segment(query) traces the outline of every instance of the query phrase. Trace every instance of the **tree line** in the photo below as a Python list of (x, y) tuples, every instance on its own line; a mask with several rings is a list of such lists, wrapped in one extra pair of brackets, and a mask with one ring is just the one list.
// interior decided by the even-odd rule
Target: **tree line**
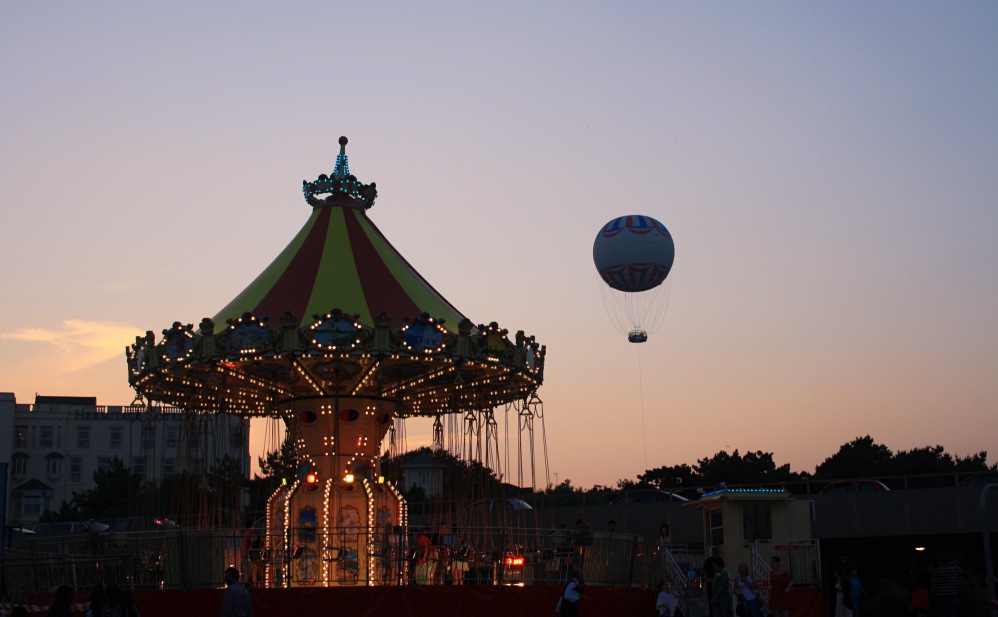
[[(938, 444), (894, 452), (868, 435), (851, 440), (817, 466), (813, 473), (791, 470), (788, 464), (777, 465), (772, 452), (723, 450), (690, 464), (663, 466), (647, 470), (635, 478), (619, 480), (615, 486), (596, 485), (587, 489), (573, 485), (570, 478), (536, 491), (543, 502), (563, 505), (583, 500), (607, 502), (627, 490), (658, 489), (696, 498), (699, 489), (728, 485), (786, 486), (791, 492), (808, 482), (855, 478), (910, 478), (908, 486), (954, 485), (951, 477), (998, 470), (998, 463), (988, 464), (986, 450), (963, 457), (951, 454)], [(264, 512), (266, 500), (282, 482), (293, 482), (298, 473), (298, 460), (291, 442), (258, 458), (261, 474), (248, 479), (234, 460), (223, 458), (203, 474), (181, 474), (156, 482), (144, 480), (126, 468), (120, 459), (114, 458), (108, 468), (96, 470), (92, 489), (73, 493), (72, 499), (43, 514), (41, 521), (90, 520), (107, 521), (139, 515), (181, 517), (181, 523), (194, 527), (240, 527)], [(382, 457), (382, 472), (389, 481), (401, 484), (403, 464), (424, 452), (443, 463), (442, 492), (473, 500), (513, 493), (522, 494), (525, 490), (503, 484), (494, 471), (475, 461), (464, 461), (444, 451), (423, 448), (395, 457)], [(414, 489), (405, 495), (413, 503), (424, 502), (427, 497)], [(242, 496), (248, 493), (249, 505), (243, 509)]]
[(541, 492), (552, 497), (565, 497), (573, 494), (601, 498), (609, 500), (627, 490), (655, 489), (677, 493), (690, 498), (695, 497), (699, 488), (731, 485), (784, 486), (792, 492), (812, 481), (818, 483), (850, 478), (898, 478), (908, 476), (908, 487), (952, 486), (954, 476), (998, 470), (997, 463), (988, 464), (986, 450), (966, 456), (952, 455), (940, 445), (920, 447), (895, 452), (867, 435), (847, 442), (815, 468), (813, 473), (791, 470), (789, 464), (777, 465), (772, 452), (752, 451), (742, 453), (735, 449), (732, 453), (722, 450), (711, 456), (699, 459), (695, 464), (680, 464), (649, 469), (632, 479), (621, 479), (613, 486), (596, 485), (589, 489), (573, 486), (569, 478)]

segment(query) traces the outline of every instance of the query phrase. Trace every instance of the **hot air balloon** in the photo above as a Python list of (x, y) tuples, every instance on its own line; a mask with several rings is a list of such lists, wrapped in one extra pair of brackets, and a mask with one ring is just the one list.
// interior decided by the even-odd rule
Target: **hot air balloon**
[(603, 226), (597, 235), (593, 247), (593, 260), (603, 282), (601, 289), (608, 315), (620, 331), (627, 334), (631, 343), (647, 342), (648, 335), (659, 327), (666, 311), (670, 286), (666, 280), (673, 264), (675, 251), (671, 235), (664, 225), (652, 217), (640, 215), (627, 215), (613, 219)]

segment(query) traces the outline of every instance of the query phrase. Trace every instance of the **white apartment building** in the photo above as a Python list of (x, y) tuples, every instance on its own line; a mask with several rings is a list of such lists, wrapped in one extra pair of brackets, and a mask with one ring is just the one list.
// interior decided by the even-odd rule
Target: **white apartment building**
[(36, 396), (34, 404), (19, 404), (12, 393), (0, 393), (0, 460), (8, 462), (6, 526), (27, 526), (37, 521), (46, 509), (57, 510), (63, 501), (70, 501), (74, 493), (94, 488), (94, 471), (109, 467), (116, 456), (126, 467), (145, 480), (156, 481), (183, 472), (202, 474), (225, 456), (238, 462), (247, 477), (250, 469), (249, 440), (249, 421), (235, 416), (220, 414), (197, 414), (173, 407), (107, 406), (97, 405), (95, 397)]

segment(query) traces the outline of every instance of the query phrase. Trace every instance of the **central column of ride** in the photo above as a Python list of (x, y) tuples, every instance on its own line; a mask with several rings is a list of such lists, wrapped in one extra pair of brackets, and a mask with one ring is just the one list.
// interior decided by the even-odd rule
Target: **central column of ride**
[(385, 573), (390, 571), (388, 541), (395, 526), (404, 524), (403, 502), (397, 491), (383, 480), (379, 463), (381, 443), (391, 424), (395, 409), (393, 401), (375, 398), (353, 397), (318, 397), (286, 401), (277, 407), (286, 422), (289, 437), (294, 440), (299, 466), (297, 482), (275, 495), (279, 504), (271, 503), (271, 529), (286, 529), (284, 540), (289, 579), (292, 586), (321, 584), (328, 585), (387, 582)]

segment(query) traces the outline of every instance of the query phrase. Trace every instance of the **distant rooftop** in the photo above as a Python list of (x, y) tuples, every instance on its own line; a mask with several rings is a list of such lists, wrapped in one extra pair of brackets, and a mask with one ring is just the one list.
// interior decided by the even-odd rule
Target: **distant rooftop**
[(36, 395), (35, 405), (64, 405), (87, 406), (97, 406), (97, 401), (96, 397), (50, 396)]

